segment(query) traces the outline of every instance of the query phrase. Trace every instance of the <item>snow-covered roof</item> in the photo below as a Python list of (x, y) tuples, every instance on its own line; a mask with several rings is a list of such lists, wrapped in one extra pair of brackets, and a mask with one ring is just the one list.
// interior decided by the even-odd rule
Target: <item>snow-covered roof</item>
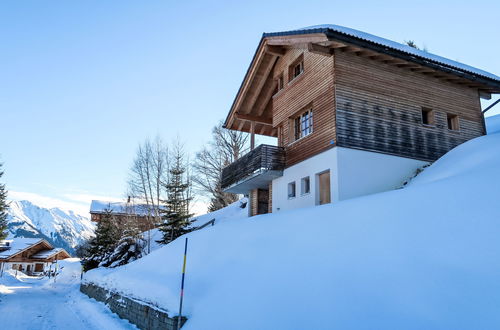
[(135, 204), (119, 202), (113, 202), (96, 200), (92, 200), (90, 208), (90, 213), (103, 213), (109, 210), (113, 213), (122, 214), (132, 214), (144, 216), (153, 213), (153, 207), (143, 204)]
[(60, 248), (53, 248), (55, 249), (45, 250), (41, 251), (31, 256), (31, 258), (36, 259), (46, 259), (51, 257), (60, 252), (65, 251), (64, 249)]
[(8, 249), (0, 251), (0, 259), (7, 259), (32, 246), (44, 240), (40, 238), (14, 238), (16, 239), (2, 241), (1, 246)]
[(367, 41), (371, 43), (404, 53), (407, 55), (422, 59), (457, 70), (480, 76), (500, 82), (500, 77), (496, 75), (474, 67), (455, 61), (421, 50), (390, 40), (367, 33), (350, 28), (331, 24), (326, 24), (322, 25), (317, 25), (284, 32), (264, 33), (263, 37), (268, 37), (284, 35), (290, 35), (316, 33), (325, 33), (332, 32), (355, 38), (359, 40)]

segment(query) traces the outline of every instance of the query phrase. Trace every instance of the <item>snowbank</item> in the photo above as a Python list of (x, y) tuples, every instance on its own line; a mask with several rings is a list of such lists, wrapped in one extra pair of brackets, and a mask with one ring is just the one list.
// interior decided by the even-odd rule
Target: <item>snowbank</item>
[(500, 132), (500, 115), (497, 115), (493, 116), (486, 118), (486, 126), (488, 134), (491, 134)]
[[(184, 310), (189, 319), (184, 329), (496, 329), (500, 328), (500, 262), (500, 216), (500, 152), (500, 133), (476, 139), (458, 147), (426, 170), (404, 189), (353, 199), (333, 204), (230, 221), (189, 234)], [(156, 304), (173, 312), (177, 312), (184, 240), (182, 236), (170, 244), (131, 264), (115, 269), (98, 269), (85, 274), (87, 280)]]

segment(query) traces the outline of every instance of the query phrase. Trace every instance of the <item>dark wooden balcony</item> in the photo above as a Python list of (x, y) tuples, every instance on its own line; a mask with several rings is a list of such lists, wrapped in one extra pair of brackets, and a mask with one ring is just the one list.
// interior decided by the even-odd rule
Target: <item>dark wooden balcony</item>
[(259, 145), (259, 146), (223, 169), (221, 181), (222, 189), (226, 192), (242, 194), (246, 194), (253, 189), (267, 189), (270, 182), (274, 179), (283, 175), (283, 171), (285, 166), (285, 152), (284, 148), (270, 145)]

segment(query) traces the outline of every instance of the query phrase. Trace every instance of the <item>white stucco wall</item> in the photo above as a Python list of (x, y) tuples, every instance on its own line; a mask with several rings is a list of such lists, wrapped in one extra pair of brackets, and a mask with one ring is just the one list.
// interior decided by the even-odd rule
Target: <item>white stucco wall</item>
[[(317, 205), (319, 200), (317, 174), (330, 170), (331, 197), (332, 203), (347, 199), (394, 189), (400, 186), (406, 180), (412, 176), (418, 168), (426, 164), (426, 162), (412, 159), (372, 152), (345, 148), (335, 147), (286, 169), (282, 177), (273, 180), (272, 200), (273, 212)], [(301, 179), (306, 176), (310, 176), (311, 192), (305, 195), (301, 195)], [(288, 198), (288, 182), (296, 182), (296, 198)]]
[(337, 168), (339, 172), (338, 184), (339, 186), (339, 200), (343, 200), (370, 194), (391, 190), (401, 187), (402, 184), (413, 175), (417, 169), (428, 163), (428, 162), (407, 158), (384, 154), (353, 149), (337, 147)]
[[(335, 197), (338, 196), (336, 174), (338, 173), (337, 168), (337, 148), (332, 148), (318, 155), (312, 157), (288, 168), (284, 170), (284, 176), (273, 180), (272, 195), (272, 204), (273, 212), (278, 212), (281, 210), (285, 210), (316, 205), (317, 203), (317, 189), (318, 183), (315, 175), (325, 171), (330, 170), (330, 183), (332, 195), (332, 202), (336, 202)], [(310, 176), (310, 193), (305, 195), (301, 195), (301, 179), (306, 176)], [(295, 181), (297, 189), (295, 198), (288, 198), (288, 183)]]

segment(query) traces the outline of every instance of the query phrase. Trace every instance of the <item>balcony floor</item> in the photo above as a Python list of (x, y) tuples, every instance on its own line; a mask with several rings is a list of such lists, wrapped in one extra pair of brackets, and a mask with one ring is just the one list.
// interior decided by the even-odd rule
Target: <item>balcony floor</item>
[(273, 179), (277, 178), (283, 175), (283, 171), (279, 170), (263, 170), (256, 173), (248, 177), (243, 180), (232, 185), (224, 189), (225, 192), (239, 194), (248, 194), (250, 190), (257, 189), (268, 189), (269, 185)]

